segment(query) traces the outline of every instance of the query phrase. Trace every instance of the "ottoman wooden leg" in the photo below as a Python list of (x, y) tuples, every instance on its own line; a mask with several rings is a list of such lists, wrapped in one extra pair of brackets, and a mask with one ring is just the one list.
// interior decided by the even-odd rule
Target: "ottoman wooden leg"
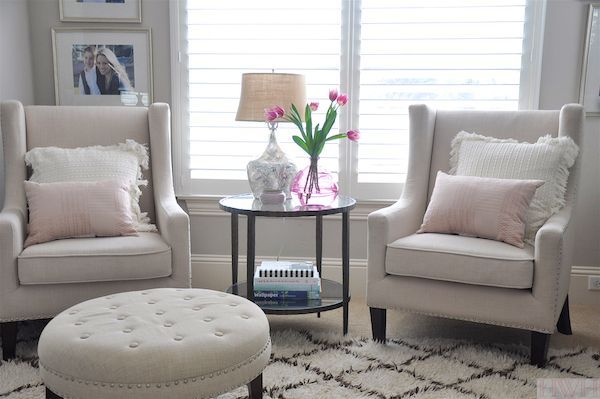
[(258, 376), (247, 385), (248, 387), (249, 395), (249, 399), (262, 399), (263, 384), (262, 383), (262, 373)]
[(16, 350), (17, 328), (17, 321), (13, 322), (6, 322), (0, 323), (1, 335), (2, 339), (3, 359), (4, 360), (14, 359)]
[(61, 397), (57, 395), (53, 392), (47, 388), (46, 389), (46, 396), (45, 394), (46, 399), (62, 399)]

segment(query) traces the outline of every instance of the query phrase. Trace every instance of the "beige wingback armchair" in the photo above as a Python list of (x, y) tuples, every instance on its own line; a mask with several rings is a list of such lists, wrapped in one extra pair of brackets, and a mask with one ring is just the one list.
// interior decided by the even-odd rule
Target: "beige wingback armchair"
[[(17, 321), (50, 318), (67, 308), (84, 300), (112, 293), (158, 287), (189, 287), (191, 282), (189, 217), (176, 202), (173, 187), (170, 137), (170, 112), (167, 104), (156, 103), (147, 108), (121, 107), (26, 106), (16, 101), (2, 102), (0, 115), (4, 146), (6, 199), (0, 217), (0, 318), (4, 359), (14, 357)], [(159, 229), (159, 233), (140, 233), (139, 236), (65, 239), (30, 246), (24, 249), (23, 245), (27, 232), (28, 213), (23, 181), (27, 179), (28, 172), (24, 160), (25, 152), (34, 147), (58, 146), (68, 148), (95, 145), (110, 145), (132, 139), (140, 143), (148, 143), (150, 151), (150, 169), (143, 172), (149, 183), (143, 190), (140, 205)]]
[[(558, 111), (437, 111), (424, 105), (412, 105), (409, 110), (410, 143), (408, 176), (400, 199), (393, 205), (370, 214), (368, 218), (368, 270), (367, 303), (370, 308), (374, 340), (385, 340), (386, 309), (394, 309), (463, 320), (517, 328), (531, 331), (531, 362), (540, 366), (544, 365), (550, 337), (557, 325), (560, 332), (569, 333), (568, 294), (574, 238), (572, 215), (579, 172), (579, 159), (571, 169), (567, 190), (565, 207), (549, 219), (536, 235), (535, 246), (527, 245), (522, 249), (501, 242), (471, 237), (440, 234), (415, 234), (421, 224), (435, 181), (437, 170), (448, 171), (451, 139), (462, 130), (499, 138), (513, 138), (534, 143), (538, 137), (548, 134), (555, 136), (568, 135), (581, 147), (583, 108), (571, 103)], [(515, 277), (520, 288), (515, 288)]]

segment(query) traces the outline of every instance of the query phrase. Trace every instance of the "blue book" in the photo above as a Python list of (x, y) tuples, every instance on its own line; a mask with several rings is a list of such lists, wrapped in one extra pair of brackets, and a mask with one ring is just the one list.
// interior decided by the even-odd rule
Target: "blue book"
[(255, 281), (254, 284), (254, 290), (257, 291), (306, 291), (321, 292), (320, 280), (318, 284), (313, 284), (291, 283), (259, 283)]
[(255, 299), (268, 300), (299, 300), (316, 299), (320, 299), (320, 292), (314, 291), (256, 291), (255, 289), (254, 294)]

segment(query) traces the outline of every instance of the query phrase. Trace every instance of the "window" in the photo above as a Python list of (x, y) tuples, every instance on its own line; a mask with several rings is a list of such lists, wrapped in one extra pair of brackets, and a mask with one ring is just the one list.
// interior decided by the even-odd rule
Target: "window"
[[(535, 63), (530, 62), (534, 49), (542, 46), (534, 41), (539, 3), (525, 0), (309, 0), (294, 3), (269, 0), (215, 2), (206, 0), (186, 0), (177, 12), (180, 39), (175, 40), (183, 58), (178, 71), (181, 82), (180, 109), (182, 132), (179, 170), (182, 180), (178, 185), (178, 194), (232, 194), (248, 190), (245, 169), (247, 162), (261, 155), (267, 143), (268, 129), (263, 123), (235, 122), (242, 72), (276, 72), (303, 73), (306, 77), (308, 101), (320, 101), (325, 109), (329, 88), (337, 87), (350, 95), (350, 101), (333, 129), (359, 128), (362, 134), (359, 144), (343, 140), (330, 142), (322, 154), (320, 164), (337, 174), (343, 191), (360, 199), (397, 199), (406, 174), (408, 151), (408, 104), (426, 103), (437, 108), (512, 109), (531, 107)], [(279, 144), (301, 169), (307, 163), (304, 154), (291, 140), (294, 125), (281, 123), (277, 133)], [(324, 120), (321, 113), (315, 119)]]

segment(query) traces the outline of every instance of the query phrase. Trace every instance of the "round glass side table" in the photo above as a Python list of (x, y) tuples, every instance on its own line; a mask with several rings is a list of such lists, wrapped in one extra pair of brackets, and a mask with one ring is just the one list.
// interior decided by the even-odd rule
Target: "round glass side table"
[[(231, 214), (232, 285), (227, 291), (246, 297), (254, 302), (255, 239), (255, 217), (301, 217), (314, 216), (316, 220), (315, 241), (316, 253), (316, 265), (320, 275), (322, 266), (323, 220), (323, 216), (341, 213), (342, 217), (342, 283), (322, 278), (322, 290), (320, 299), (309, 300), (295, 304), (290, 302), (270, 301), (266, 303), (257, 302), (266, 314), (294, 314), (317, 313), (343, 307), (343, 334), (348, 332), (348, 309), (350, 297), (349, 288), (349, 212), (356, 206), (356, 202), (353, 198), (345, 196), (338, 196), (328, 205), (314, 205), (304, 206), (295, 198), (289, 199), (281, 204), (264, 204), (259, 200), (254, 198), (252, 194), (243, 194), (223, 198), (219, 202), (219, 208)], [(247, 219), (247, 278), (245, 282), (238, 283), (237, 279), (238, 271), (238, 215), (245, 215)]]

